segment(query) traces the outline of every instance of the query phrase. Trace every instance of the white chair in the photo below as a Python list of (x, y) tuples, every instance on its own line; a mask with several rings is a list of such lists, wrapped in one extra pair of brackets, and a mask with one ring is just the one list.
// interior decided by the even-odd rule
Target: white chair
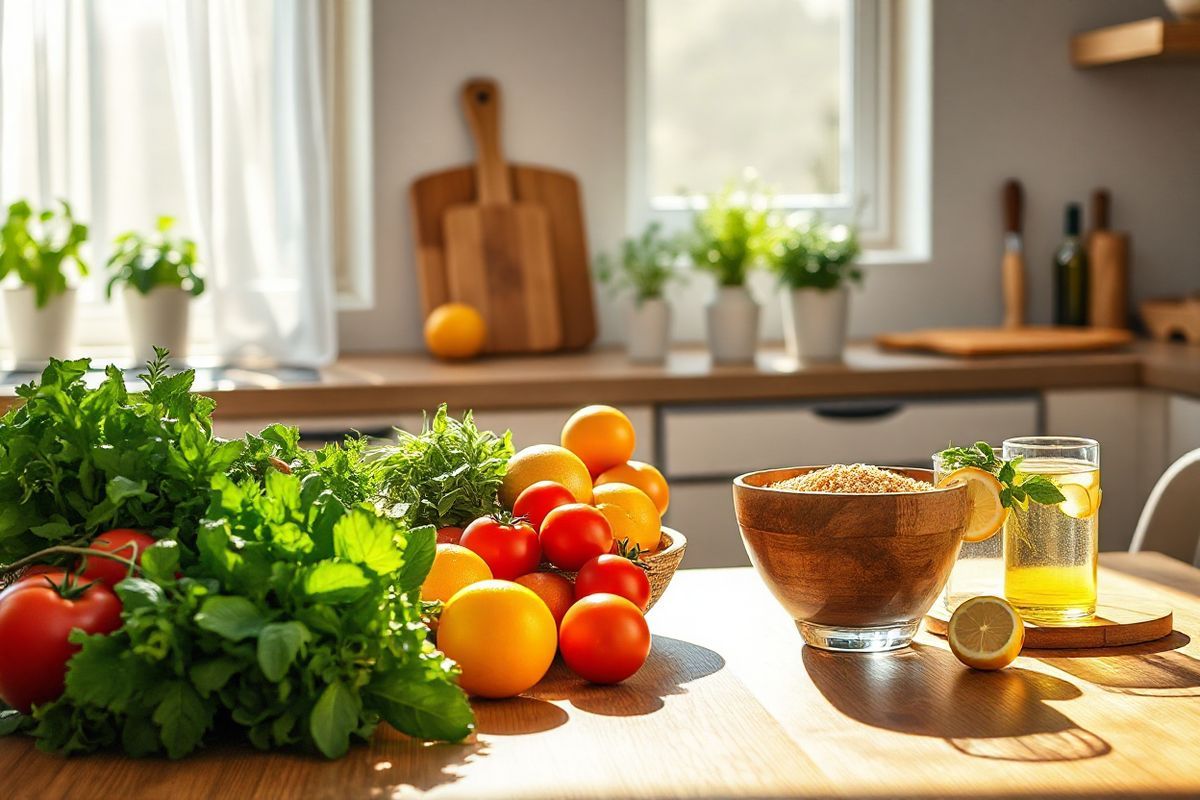
[(1170, 466), (1156, 484), (1143, 509), (1130, 547), (1130, 553), (1145, 550), (1156, 551), (1200, 567), (1200, 448), (1186, 454)]

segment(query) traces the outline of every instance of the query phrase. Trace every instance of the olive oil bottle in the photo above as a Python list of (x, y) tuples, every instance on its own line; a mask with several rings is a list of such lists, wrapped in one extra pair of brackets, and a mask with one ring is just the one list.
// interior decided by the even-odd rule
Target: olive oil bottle
[(1082, 326), (1087, 325), (1088, 313), (1087, 305), (1088, 291), (1088, 266), (1086, 250), (1080, 238), (1081, 224), (1079, 203), (1069, 203), (1066, 208), (1064, 223), (1064, 239), (1055, 255), (1055, 324)]

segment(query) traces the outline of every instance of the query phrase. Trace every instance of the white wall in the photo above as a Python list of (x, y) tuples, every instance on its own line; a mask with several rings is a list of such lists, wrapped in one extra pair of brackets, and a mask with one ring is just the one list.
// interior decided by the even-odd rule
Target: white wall
[[(932, 264), (874, 266), (854, 301), (852, 328), (856, 335), (928, 325), (985, 323), (999, 321), (1000, 184), (1011, 175), (1025, 182), (1027, 245), (1033, 320), (1050, 320), (1050, 260), (1060, 233), (1063, 204), (1103, 184), (1113, 192), (1113, 225), (1133, 233), (1133, 289), (1136, 298), (1200, 290), (1200, 61), (1148, 63), (1079, 71), (1068, 65), (1067, 42), (1071, 32), (1163, 13), (1159, 0), (934, 0), (933, 210)], [(416, 174), (471, 160), (470, 144), (455, 97), (459, 84), (473, 74), (493, 75), (505, 90), (506, 149), (513, 160), (540, 162), (577, 173), (583, 188), (592, 250), (612, 248), (625, 226), (625, 9), (621, 0), (377, 0), (374, 7), (377, 307), (371, 311), (342, 313), (340, 329), (344, 351), (419, 349), (421, 325), (405, 191)], [(620, 340), (618, 306), (599, 292), (603, 340)], [(700, 276), (678, 298), (684, 308), (699, 308), (709, 288)], [(677, 313), (680, 336), (700, 336), (700, 314)], [(779, 336), (775, 302), (768, 303), (767, 337)], [(755, 288), (765, 300), (771, 293), (771, 282), (762, 279)]]

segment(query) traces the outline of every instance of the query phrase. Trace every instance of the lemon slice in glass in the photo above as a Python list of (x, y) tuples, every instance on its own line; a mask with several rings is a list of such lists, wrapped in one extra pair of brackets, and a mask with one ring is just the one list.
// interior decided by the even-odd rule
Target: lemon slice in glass
[(1063, 483), (1058, 487), (1066, 499), (1059, 503), (1059, 508), (1068, 516), (1078, 519), (1086, 519), (1095, 513), (1098, 502), (1093, 503), (1093, 499), (1086, 486), (1073, 483)]
[(992, 596), (982, 596), (972, 598), (958, 606), (951, 617), (947, 633), (947, 639), (951, 650), (960, 661), (970, 667), (981, 670), (999, 670), (1011, 664), (1019, 655), (1023, 646), (1025, 635), (1023, 620), (1015, 609), (1003, 599)]
[(1001, 485), (994, 475), (984, 470), (976, 467), (963, 467), (948, 474), (937, 484), (940, 489), (956, 483), (964, 483), (967, 487), (970, 506), (970, 516), (967, 528), (963, 535), (963, 542), (977, 542), (987, 540), (1002, 528), (1007, 518), (1009, 510), (1002, 505), (1000, 497)]

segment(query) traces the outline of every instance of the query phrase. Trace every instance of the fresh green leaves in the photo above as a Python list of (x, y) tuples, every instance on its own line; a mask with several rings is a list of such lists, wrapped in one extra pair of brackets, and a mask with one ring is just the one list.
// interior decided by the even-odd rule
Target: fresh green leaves
[(114, 241), (115, 248), (106, 265), (113, 274), (106, 287), (106, 293), (110, 298), (115, 284), (122, 283), (144, 294), (159, 286), (182, 288), (197, 297), (205, 290), (204, 280), (194, 271), (199, 260), (197, 245), (193, 240), (183, 237), (175, 238), (169, 234), (176, 221), (170, 217), (158, 217), (154, 233), (145, 236), (132, 230), (118, 235)]
[(301, 622), (293, 620), (285, 622), (268, 624), (262, 628), (259, 634), (256, 654), (258, 663), (264, 675), (269, 681), (280, 681), (296, 659), (305, 643), (311, 639), (311, 635), (307, 627)]
[(325, 687), (311, 712), (309, 728), (312, 738), (319, 750), (329, 758), (337, 758), (345, 754), (349, 745), (350, 736), (357, 726), (361, 709), (361, 703), (358, 697), (340, 681), (336, 681)]
[(829, 291), (850, 283), (861, 282), (863, 272), (853, 263), (861, 251), (856, 229), (846, 225), (827, 225), (819, 217), (807, 220), (793, 219), (773, 231), (774, 243), (768, 251), (768, 264), (777, 275), (781, 284), (792, 289), (806, 288)]
[(247, 598), (242, 596), (217, 596), (206, 599), (195, 617), (195, 622), (201, 629), (215, 633), (233, 642), (257, 636), (266, 623), (266, 619), (258, 607)]
[(937, 454), (941, 458), (943, 473), (964, 467), (974, 467), (985, 470), (996, 476), (1002, 487), (1000, 495), (1002, 505), (1007, 508), (1030, 501), (1043, 505), (1051, 505), (1063, 502), (1066, 498), (1058, 487), (1047, 477), (1035, 474), (1022, 476), (1018, 470), (1023, 458), (1018, 457), (1007, 462), (998, 457), (993, 448), (986, 442), (978, 442), (969, 447), (950, 447)]
[(602, 282), (608, 284), (616, 291), (631, 290), (637, 303), (661, 297), (667, 285), (681, 278), (681, 274), (676, 268), (675, 263), (683, 251), (683, 242), (677, 237), (667, 237), (662, 234), (662, 227), (659, 222), (650, 223), (640, 236), (625, 239), (622, 243), (618, 263), (605, 254), (596, 260), (596, 274)]
[(378, 483), (381, 504), (389, 514), (405, 519), (410, 525), (460, 526), (498, 510), (497, 493), (513, 451), (510, 433), (500, 437), (477, 428), (470, 412), (465, 413), (461, 421), (451, 418), (444, 403), (431, 420), (427, 418), (420, 435), (399, 431), (397, 444), (382, 450), (370, 467)]
[(54, 295), (62, 294), (68, 288), (65, 266), (72, 262), (79, 274), (86, 276), (88, 269), (78, 250), (87, 239), (88, 227), (76, 221), (68, 202), (59, 200), (60, 212), (48, 209), (36, 214), (28, 202), (20, 199), (9, 206), (7, 219), (0, 231), (0, 280), (14, 272), (24, 285), (34, 288), (36, 307), (43, 308)]
[(740, 186), (731, 183), (721, 192), (709, 196), (704, 207), (696, 211), (688, 247), (695, 268), (712, 273), (720, 286), (742, 286), (755, 262), (765, 251), (770, 230), (766, 208), (766, 198), (754, 182)]

